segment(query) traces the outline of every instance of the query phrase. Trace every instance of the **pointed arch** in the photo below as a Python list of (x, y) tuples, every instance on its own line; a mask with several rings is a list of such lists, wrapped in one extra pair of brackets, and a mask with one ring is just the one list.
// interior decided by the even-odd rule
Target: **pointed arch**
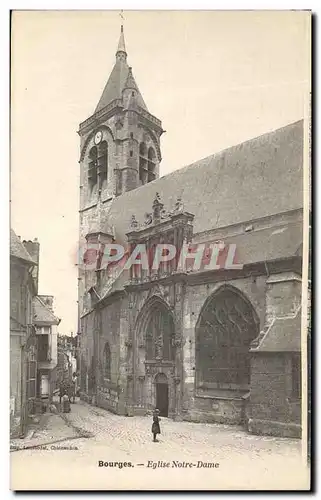
[(153, 145), (157, 154), (157, 159), (158, 163), (160, 163), (162, 159), (160, 147), (158, 138), (154, 131), (147, 127), (141, 123), (140, 122), (139, 127), (142, 129), (148, 134), (153, 143)]
[(223, 285), (216, 290), (205, 302), (199, 315), (196, 325), (196, 386), (204, 388), (229, 389), (235, 389), (247, 390), (250, 382), (250, 356), (249, 352), (250, 344), (259, 335), (259, 320), (254, 308), (250, 301), (240, 290), (230, 285)]
[(174, 358), (174, 352), (173, 341), (175, 333), (174, 320), (172, 312), (166, 302), (160, 297), (160, 296), (154, 295), (146, 301), (137, 319), (135, 329), (137, 337), (145, 347), (145, 356), (146, 360), (163, 359), (171, 362)]
[(103, 133), (105, 130), (104, 139), (107, 140), (107, 144), (109, 139), (113, 142), (115, 141), (114, 136), (112, 131), (111, 128), (105, 125), (100, 125), (91, 132), (87, 137), (81, 149), (80, 159), (79, 162), (82, 162), (85, 158), (86, 154), (88, 150), (88, 147), (91, 141), (93, 141), (94, 137), (98, 130), (101, 130)]

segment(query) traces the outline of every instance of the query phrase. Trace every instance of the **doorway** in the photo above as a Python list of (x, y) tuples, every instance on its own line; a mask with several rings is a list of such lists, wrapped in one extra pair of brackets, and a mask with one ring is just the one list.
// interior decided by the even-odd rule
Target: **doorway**
[(156, 377), (155, 381), (156, 385), (156, 406), (160, 411), (160, 416), (167, 417), (168, 415), (168, 384), (167, 377), (163, 374), (158, 374)]

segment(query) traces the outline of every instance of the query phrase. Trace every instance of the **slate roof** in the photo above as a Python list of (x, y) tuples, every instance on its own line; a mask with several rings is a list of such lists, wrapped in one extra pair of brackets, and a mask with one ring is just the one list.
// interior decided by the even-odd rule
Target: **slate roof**
[(136, 215), (136, 220), (141, 224), (144, 220), (145, 211), (151, 212), (156, 192), (159, 193), (165, 209), (169, 210), (173, 208), (178, 196), (181, 196), (184, 204), (184, 210), (194, 214), (194, 234), (301, 208), (303, 207), (303, 119), (284, 127), (232, 147), (194, 163), (122, 195), (114, 200), (108, 213), (106, 227), (115, 227), (116, 239), (119, 243), (126, 242), (126, 234), (130, 229), (129, 225), (132, 214)]
[[(140, 92), (133, 76), (131, 68), (128, 66), (127, 59), (121, 59), (116, 57), (116, 61), (112, 71), (104, 89), (95, 111), (95, 114), (113, 101), (113, 100), (122, 98), (122, 93), (125, 88), (132, 88), (136, 89), (136, 97), (135, 97), (137, 105), (148, 111), (147, 107)], [(117, 53), (121, 51), (126, 53), (123, 31), (121, 33)]]
[(43, 302), (38, 296), (36, 296), (33, 301), (33, 317), (34, 323), (35, 325), (44, 323), (54, 325), (58, 325), (60, 321)]
[(303, 230), (302, 221), (293, 223), (279, 227), (272, 227), (238, 235), (231, 237), (223, 238), (225, 245), (236, 244), (238, 262), (244, 264), (242, 265), (280, 259), (298, 255), (303, 238)]
[(10, 257), (15, 257), (30, 263), (31, 264), (37, 265), (37, 264), (32, 258), (26, 249), (21, 241), (15, 233), (13, 229), (10, 229)]

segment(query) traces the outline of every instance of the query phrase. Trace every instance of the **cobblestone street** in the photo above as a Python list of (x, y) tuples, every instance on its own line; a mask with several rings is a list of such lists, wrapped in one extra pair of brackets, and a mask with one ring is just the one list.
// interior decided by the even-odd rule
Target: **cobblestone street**
[[(48, 416), (46, 427), (39, 430), (28, 442), (22, 440), (12, 448), (11, 463), (14, 467), (12, 473), (12, 488), (27, 489), (83, 489), (215, 489), (229, 488), (234, 489), (303, 489), (308, 487), (307, 471), (301, 460), (301, 442), (296, 440), (256, 436), (245, 433), (241, 428), (223, 425), (176, 422), (166, 418), (161, 419), (161, 435), (158, 443), (153, 443), (151, 437), (151, 417), (122, 417), (83, 403), (72, 404), (72, 413)], [(132, 467), (99, 467), (99, 462), (131, 462)], [(196, 463), (194, 467), (174, 466), (173, 461), (184, 463)], [(198, 462), (220, 464), (211, 468), (197, 466)], [(17, 449), (23, 447), (40, 446), (39, 448)], [(151, 461), (161, 466), (153, 469)], [(169, 467), (163, 467), (164, 463), (170, 463)]]

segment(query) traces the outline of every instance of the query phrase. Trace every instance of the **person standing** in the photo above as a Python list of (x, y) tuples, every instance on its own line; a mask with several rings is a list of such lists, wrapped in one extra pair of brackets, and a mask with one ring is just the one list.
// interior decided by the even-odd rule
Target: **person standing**
[(75, 371), (72, 376), (72, 393), (73, 403), (75, 403), (75, 399), (77, 392), (77, 374)]
[(154, 413), (153, 414), (152, 435), (153, 433), (153, 442), (157, 442), (157, 434), (159, 434), (161, 433), (160, 428), (159, 421), (160, 423), (159, 413), (160, 413), (159, 409), (155, 409)]

